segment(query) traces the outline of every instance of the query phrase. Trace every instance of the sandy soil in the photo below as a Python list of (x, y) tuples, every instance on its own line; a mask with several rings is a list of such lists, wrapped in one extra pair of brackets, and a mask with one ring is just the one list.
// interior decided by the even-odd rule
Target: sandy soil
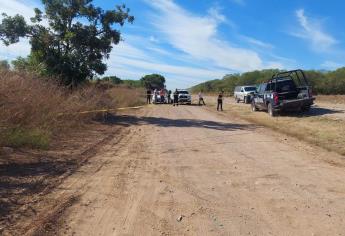
[(76, 235), (321, 235), (345, 235), (345, 171), (345, 162), (343, 157), (306, 144), (297, 140), (280, 135), (269, 130), (208, 109), (195, 106), (181, 106), (177, 107), (158, 105), (144, 109), (137, 115), (120, 115), (114, 121), (119, 125), (125, 127), (126, 133), (121, 139), (114, 138), (108, 142), (83, 166), (76, 172), (65, 180), (51, 196), (56, 200), (74, 197), (75, 201), (60, 216), (53, 227), (45, 227), (41, 234)]

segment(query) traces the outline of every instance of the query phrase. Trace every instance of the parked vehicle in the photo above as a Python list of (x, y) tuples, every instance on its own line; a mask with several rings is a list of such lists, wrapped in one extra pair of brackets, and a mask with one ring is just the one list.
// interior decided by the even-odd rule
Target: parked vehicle
[(153, 94), (152, 97), (152, 103), (155, 104), (162, 104), (167, 103), (167, 99), (168, 100), (166, 96), (163, 95), (162, 97), (158, 92), (157, 94)]
[(190, 105), (192, 101), (192, 99), (191, 95), (190, 95), (188, 90), (184, 90), (180, 89), (176, 91), (178, 91), (178, 103), (181, 104), (186, 104)]
[(243, 101), (245, 103), (250, 103), (253, 96), (256, 91), (256, 86), (236, 86), (234, 92), (234, 97), (236, 102), (238, 103), (241, 101)]
[(312, 91), (307, 79), (303, 71), (301, 70), (291, 70), (293, 71), (282, 72), (275, 75), (268, 81), (265, 83), (260, 84), (258, 91), (254, 95), (251, 105), (252, 111), (261, 110), (267, 110), (270, 116), (275, 116), (281, 111), (286, 111), (290, 110), (299, 111), (304, 111), (309, 110), (315, 99), (312, 95)]

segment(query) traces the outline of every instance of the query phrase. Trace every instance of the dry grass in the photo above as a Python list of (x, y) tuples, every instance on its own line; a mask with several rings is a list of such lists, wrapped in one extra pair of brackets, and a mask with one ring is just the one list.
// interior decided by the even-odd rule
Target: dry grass
[(317, 97), (317, 101), (325, 102), (329, 102), (337, 104), (345, 104), (345, 95), (318, 95)]
[[(96, 114), (87, 115), (82, 116), (76, 113), (82, 111), (136, 105), (143, 103), (143, 96), (139, 96), (144, 92), (124, 87), (118, 87), (89, 84), (82, 87), (74, 91), (69, 90), (42, 78), (36, 78), (32, 75), (16, 73), (8, 71), (0, 71), (0, 145), (13, 146), (26, 146), (43, 148), (47, 148), (50, 140), (54, 135), (79, 126), (93, 118)], [(73, 114), (66, 116), (61, 116), (61, 113)]]
[[(258, 124), (288, 135), (295, 137), (299, 139), (326, 149), (326, 150), (333, 151), (342, 155), (345, 155), (345, 124), (343, 120), (330, 119), (330, 118), (322, 116), (311, 116), (294, 114), (294, 113), (277, 117), (270, 117), (265, 111), (252, 112), (249, 105), (235, 104), (233, 103), (229, 104), (227, 100), (225, 112), (234, 115), (250, 122)], [(215, 99), (209, 98), (207, 101), (213, 106), (216, 106), (212, 103)]]

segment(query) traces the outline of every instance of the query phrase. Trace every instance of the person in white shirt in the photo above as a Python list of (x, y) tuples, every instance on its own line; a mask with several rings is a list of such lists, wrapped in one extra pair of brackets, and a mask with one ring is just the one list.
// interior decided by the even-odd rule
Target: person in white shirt
[(206, 105), (204, 101), (202, 91), (200, 91), (198, 95), (199, 99), (199, 104), (200, 106), (202, 102), (204, 104), (202, 105)]

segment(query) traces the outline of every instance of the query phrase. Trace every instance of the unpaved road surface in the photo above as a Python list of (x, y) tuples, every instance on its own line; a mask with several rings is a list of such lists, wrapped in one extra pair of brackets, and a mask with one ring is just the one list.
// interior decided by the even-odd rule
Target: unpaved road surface
[(116, 122), (126, 128), (126, 135), (121, 139), (114, 139), (109, 142), (77, 172), (69, 177), (56, 192), (56, 197), (73, 194), (79, 196), (79, 200), (64, 212), (59, 221), (58, 235), (321, 235), (345, 235), (345, 167), (343, 157), (331, 153), (234, 118), (229, 115), (222, 115), (197, 106), (185, 106), (175, 107), (162, 105), (145, 108), (136, 115), (122, 115), (116, 118)]
[[(344, 120), (345, 122), (345, 104), (341, 103), (332, 103), (328, 101), (318, 101), (318, 98), (316, 98), (315, 103), (310, 111), (303, 113), (308, 116), (313, 116), (324, 117), (333, 120)], [(241, 101), (240, 103), (236, 103), (233, 97), (230, 98), (226, 98), (226, 103), (230, 104), (244, 107), (248, 107), (249, 110), (250, 108), (250, 104), (245, 104)], [(207, 98), (215, 103), (216, 98), (214, 97), (207, 97)]]

